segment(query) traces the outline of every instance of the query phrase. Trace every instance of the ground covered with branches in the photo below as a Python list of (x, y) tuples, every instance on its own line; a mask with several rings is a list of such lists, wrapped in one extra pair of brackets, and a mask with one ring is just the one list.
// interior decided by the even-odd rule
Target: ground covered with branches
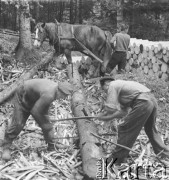
[[(52, 103), (49, 114), (55, 130), (57, 144), (55, 151), (51, 152), (47, 151), (47, 145), (44, 140), (42, 132), (31, 116), (29, 118), (24, 129), (13, 143), (12, 150), (12, 159), (8, 162), (0, 160), (0, 179), (23, 180), (21, 179), (42, 180), (52, 179), (67, 180), (79, 180), (83, 179), (82, 162), (80, 154), (80, 150), (78, 144), (78, 134), (76, 124), (74, 121), (69, 121), (57, 122), (58, 119), (67, 118), (73, 116), (70, 105), (70, 98), (59, 101), (57, 100)], [(158, 111), (157, 126), (162, 138), (167, 145), (169, 141), (169, 89), (168, 91), (169, 83), (168, 82), (164, 82), (153, 77), (149, 77), (142, 74), (137, 70), (133, 70), (133, 72), (115, 76), (116, 79), (134, 80), (139, 82), (151, 89), (158, 101), (159, 108)], [(15, 44), (15, 41), (9, 41), (9, 38), (3, 38), (1, 44), (1, 63), (0, 82), (1, 84), (0, 91), (2, 91), (18, 79), (22, 73), (23, 67), (19, 66), (19, 70), (12, 66), (10, 62), (7, 66), (5, 61), (3, 65), (4, 54), (9, 56), (14, 48)], [(137, 155), (131, 152), (130, 155), (129, 162), (133, 164), (138, 163), (141, 167), (146, 163), (153, 164), (160, 163), (160, 159), (154, 155), (153, 151), (144, 130), (142, 130), (135, 143), (132, 149), (140, 153)], [(92, 115), (96, 115), (100, 111), (102, 102), (102, 96), (104, 96), (100, 90), (99, 87), (98, 81), (85, 80), (81, 81), (84, 87), (88, 105)], [(116, 142), (117, 137), (116, 130), (112, 124), (112, 122), (105, 123), (95, 120), (98, 128), (98, 133), (101, 137), (107, 139), (105, 140)], [(55, 66), (50, 66), (50, 72), (45, 71), (41, 71), (36, 74), (34, 78), (47, 78), (56, 81), (62, 81), (68, 79), (64, 70), (58, 70)], [(13, 113), (13, 103), (11, 100), (0, 107), (0, 111), (1, 121), (10, 121)], [(103, 148), (106, 154), (109, 155), (114, 147), (111, 143), (100, 139)], [(151, 178), (146, 176), (142, 168), (139, 173), (139, 178), (146, 179)], [(118, 171), (114, 176), (113, 179), (117, 178)], [(149, 170), (153, 173), (153, 168)]]

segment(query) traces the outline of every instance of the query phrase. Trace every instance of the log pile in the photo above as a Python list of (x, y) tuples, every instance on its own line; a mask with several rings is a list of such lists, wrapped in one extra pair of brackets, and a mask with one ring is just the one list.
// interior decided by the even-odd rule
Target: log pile
[(132, 39), (131, 42), (130, 48), (127, 54), (127, 59), (128, 59), (126, 67), (126, 71), (129, 72), (135, 67), (140, 71), (147, 75), (151, 76), (155, 76), (156, 78), (160, 78), (165, 81), (168, 81), (169, 79), (169, 42), (151, 42), (146, 40), (142, 40)]

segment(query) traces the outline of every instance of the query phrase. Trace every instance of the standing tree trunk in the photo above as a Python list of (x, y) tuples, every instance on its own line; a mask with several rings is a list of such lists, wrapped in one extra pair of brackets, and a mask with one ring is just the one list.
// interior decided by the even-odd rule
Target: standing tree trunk
[(48, 23), (50, 19), (50, 3), (51, 2), (47, 1), (47, 19)]
[(60, 9), (59, 16), (59, 22), (63, 22), (63, 16), (65, 5), (65, 3), (61, 1), (60, 0), (60, 4), (59, 9)]
[(77, 16), (78, 12), (77, 14), (78, 10), (77, 11), (78, 7), (78, 0), (75, 0), (75, 5), (74, 10), (75, 8), (74, 17), (74, 23), (78, 22), (77, 21)]
[(83, 22), (83, 14), (82, 16), (83, 12), (83, 0), (79, 0), (79, 24), (82, 24)]
[(2, 27), (2, 20), (1, 16), (2, 10), (2, 1), (0, 0), (0, 27)]
[[(16, 55), (15, 55), (17, 60), (20, 61), (24, 62), (26, 64), (31, 62), (33, 60), (31, 59), (37, 60), (38, 55), (33, 50), (31, 40), (30, 22), (30, 12), (29, 5), (28, 1), (24, 0), (21, 0), (19, 4), (19, 28), (20, 32), (19, 37), (19, 41), (17, 46), (15, 50), (16, 51)], [(36, 57), (36, 58), (32, 58), (32, 57)]]
[(123, 21), (123, 0), (117, 0), (117, 29), (119, 26)]
[(39, 1), (35, 1), (35, 18), (36, 22), (39, 22), (39, 18), (40, 10), (40, 6)]
[(70, 12), (69, 16), (70, 20), (70, 24), (73, 24), (73, 18), (74, 20), (73, 15), (73, 0), (70, 0)]
[(167, 24), (164, 35), (164, 36), (166, 40), (169, 36), (169, 23), (167, 23)]
[[(94, 137), (91, 133), (97, 134), (97, 130), (96, 125), (92, 120), (88, 120), (84, 118), (83, 120), (77, 120), (77, 125), (80, 141), (80, 146), (82, 161), (82, 165), (85, 176), (85, 180), (89, 178), (96, 178), (98, 171), (97, 162), (103, 157), (103, 153), (101, 145), (98, 139)], [(73, 71), (72, 69), (72, 65), (69, 65), (67, 69), (68, 69), (68, 75), (70, 79), (71, 82), (75, 88), (74, 91), (72, 98), (71, 105), (72, 111), (75, 117), (86, 116), (90, 116), (90, 113), (87, 106), (83, 88), (81, 84), (81, 79), (79, 74), (77, 65), (73, 64)], [(73, 77), (72, 75), (73, 72)]]
[(19, 29), (19, 4), (16, 4), (15, 7), (15, 15), (16, 13), (15, 20), (15, 31), (18, 31)]

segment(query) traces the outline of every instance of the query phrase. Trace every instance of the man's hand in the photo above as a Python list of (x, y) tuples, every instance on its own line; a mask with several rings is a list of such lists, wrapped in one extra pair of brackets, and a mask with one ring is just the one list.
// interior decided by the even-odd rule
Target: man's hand
[(101, 113), (99, 114), (97, 119), (103, 121), (107, 121), (112, 120), (112, 115), (114, 114), (111, 114), (106, 111), (107, 112)]
[(125, 116), (126, 114), (127, 116), (127, 112), (122, 110), (118, 111), (120, 110), (116, 110), (115, 112), (111, 113), (106, 111), (106, 113), (102, 113), (98, 115), (98, 120), (105, 121), (113, 120), (115, 118), (121, 118)]

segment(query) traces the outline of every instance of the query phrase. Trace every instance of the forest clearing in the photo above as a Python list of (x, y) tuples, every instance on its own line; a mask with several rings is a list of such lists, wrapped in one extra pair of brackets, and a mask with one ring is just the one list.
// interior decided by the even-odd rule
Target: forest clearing
[[(77, 145), (78, 135), (75, 121), (70, 121), (56, 122), (60, 119), (69, 118), (73, 116), (71, 110), (69, 100), (63, 100), (61, 101), (55, 101), (50, 108), (50, 118), (56, 130), (56, 135), (57, 135), (60, 148), (53, 152), (49, 152), (45, 151), (46, 147), (41, 130), (31, 116), (29, 119), (25, 127), (13, 144), (12, 149), (12, 159), (8, 162), (1, 161), (1, 179), (67, 179), (78, 180), (83, 179), (82, 164), (82, 160), (80, 154), (80, 149)], [(169, 112), (169, 101), (168, 82), (146, 75), (138, 69), (133, 68), (132, 72), (128, 72), (125, 74), (116, 74), (115, 78), (118, 79), (133, 80), (144, 84), (151, 89), (158, 101), (159, 106), (157, 124), (158, 122), (158, 129), (166, 143), (169, 143), (169, 130), (168, 126)], [(132, 161), (139, 160), (139, 163), (145, 163), (149, 159), (152, 164), (160, 161), (153, 156), (153, 152), (143, 129), (141, 133), (138, 137), (133, 148), (131, 149), (136, 150), (140, 153), (140, 157), (131, 152)], [(91, 115), (96, 115), (99, 111), (101, 102), (100, 93), (98, 90), (98, 82), (93, 82), (89, 80), (82, 80), (83, 85), (87, 99), (87, 104), (90, 111)], [(19, 78), (22, 74), (23, 68), (19, 65), (19, 70), (15, 70), (12, 66), (8, 65), (9, 66), (3, 66), (3, 71), (1, 71), (1, 89), (1, 93)], [(68, 78), (64, 70), (58, 71), (51, 63), (49, 67), (50, 72), (46, 71), (38, 71), (34, 77), (35, 78), (44, 78), (62, 81)], [(1, 35), (1, 60), (10, 54), (16, 45), (17, 37), (9, 35), (3, 35), (3, 38)], [(117, 136), (111, 128), (110, 123), (101, 123), (96, 120), (94, 120), (97, 125), (99, 136), (109, 141), (116, 141)], [(12, 100), (1, 106), (1, 116), (4, 121), (11, 118), (13, 110)], [(102, 146), (106, 153), (110, 153), (114, 145), (109, 142), (100, 139)], [(43, 48), (41, 50), (41, 54), (46, 54)], [(147, 154), (148, 157), (144, 157), (144, 153)], [(142, 171), (139, 176), (143, 176)], [(4, 62), (8, 64), (12, 62)], [(50, 48), (49, 46), (45, 47), (46, 48)]]
[(0, 0), (0, 139), (0, 180), (96, 180), (105, 179), (110, 180), (121, 179), (169, 179), (169, 40), (169, 25), (168, 18), (169, 2), (165, 0), (69, 0), (60, 0), (56, 1), (50, 0), (43, 1), (25, 0)]

